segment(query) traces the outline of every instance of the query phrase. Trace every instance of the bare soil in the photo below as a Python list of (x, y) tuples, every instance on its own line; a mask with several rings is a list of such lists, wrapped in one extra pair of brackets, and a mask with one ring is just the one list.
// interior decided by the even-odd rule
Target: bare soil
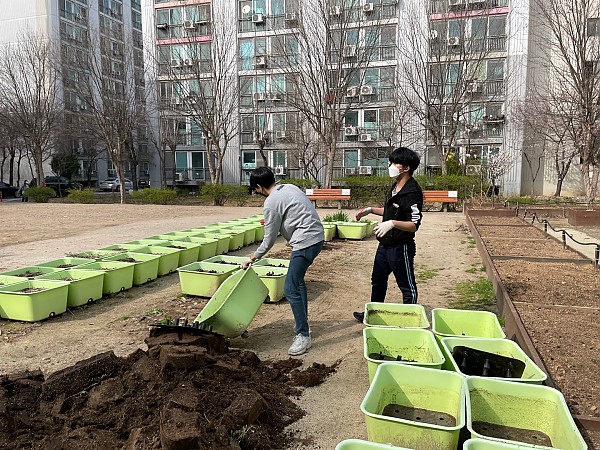
[(544, 237), (543, 232), (531, 225), (523, 224), (519, 225), (503, 225), (499, 226), (489, 225), (477, 225), (477, 228), (482, 238), (497, 238), (520, 239), (526, 238), (543, 239)]
[[(282, 371), (286, 389), (300, 389), (290, 397), (304, 415), (300, 418), (291, 412), (282, 420), (286, 429), (269, 436), (271, 447), (303, 450), (331, 449), (346, 438), (366, 438), (364, 417), (358, 408), (369, 386), (366, 364), (363, 355), (362, 326), (353, 319), (351, 312), (362, 309), (370, 294), (370, 271), (377, 243), (373, 238), (360, 241), (335, 241), (328, 243), (307, 274), (313, 348), (299, 359), (301, 372), (295, 379), (289, 370)], [(152, 359), (154, 353), (145, 340), (149, 337), (148, 324), (167, 318), (195, 318), (207, 300), (181, 295), (177, 274), (172, 274), (48, 320), (32, 324), (0, 321), (0, 373), (33, 386), (27, 395), (37, 396), (41, 385), (56, 373), (71, 369), (76, 363), (112, 351), (125, 369), (118, 373), (128, 374), (127, 361)], [(8, 270), (62, 257), (66, 254), (92, 250), (153, 235), (261, 213), (258, 207), (233, 207), (46, 204), (12, 202), (0, 204), (0, 214), (13, 228), (0, 237), (0, 267)], [(463, 230), (464, 217), (459, 213), (427, 212), (417, 236), (416, 273), (420, 275), (419, 300), (428, 309), (446, 306), (455, 295), (453, 288), (458, 282), (479, 279), (483, 274), (472, 269), (481, 265), (477, 249), (470, 244)], [(293, 339), (293, 321), (289, 305), (280, 302), (263, 305), (248, 329), (249, 337), (232, 339), (224, 356), (241, 355), (254, 360), (253, 353), (259, 358), (265, 373), (289, 360), (287, 350)], [(105, 421), (109, 417), (92, 411), (88, 402), (95, 387), (59, 407), (77, 413), (67, 418), (59, 411), (50, 413), (62, 427), (51, 436), (66, 449), (78, 439), (91, 444), (91, 439), (111, 439)], [(133, 410), (120, 408), (131, 392), (125, 378), (123, 399), (119, 398), (120, 388), (99, 387), (93, 397), (101, 403), (96, 407), (119, 411), (119, 422), (106, 422), (121, 433), (113, 448), (146, 448), (126, 445), (132, 442), (148, 442), (158, 448), (156, 428), (139, 430), (126, 420)], [(188, 398), (182, 394), (174, 397), (156, 397), (155, 409), (142, 410), (147, 422), (173, 424), (187, 419), (160, 413), (176, 404), (178, 410), (194, 409), (177, 399)], [(216, 380), (226, 382), (213, 396), (222, 396), (221, 413), (229, 407), (232, 386), (229, 382), (237, 381), (238, 371), (223, 371)], [(136, 386), (138, 390), (151, 390), (154, 382), (157, 390), (180, 393), (161, 376)], [(387, 301), (401, 302), (401, 293), (391, 278)], [(268, 256), (286, 257), (290, 250), (280, 240)], [(236, 431), (252, 430), (255, 425), (266, 426), (264, 416), (251, 425), (241, 425)], [(251, 255), (256, 244), (231, 253), (240, 256)], [(68, 428), (78, 422), (87, 424), (81, 433)], [(18, 371), (42, 371), (33, 376), (14, 376)], [(259, 441), (243, 444), (241, 448), (261, 448)], [(336, 210), (318, 208), (321, 216), (330, 214)], [(217, 420), (206, 412), (217, 433)], [(208, 423), (201, 413), (198, 422), (206, 427)], [(0, 448), (11, 441), (0, 438)], [(102, 399), (107, 391), (116, 397)], [(189, 376), (184, 369), (176, 378)], [(244, 383), (264, 396), (262, 391)], [(206, 385), (195, 381), (194, 387)], [(322, 384), (317, 383), (329, 374)]]
[(523, 238), (519, 239), (495, 238), (485, 238), (483, 240), (490, 255), (520, 256), (527, 257), (541, 257), (560, 258), (583, 259), (583, 257), (569, 248), (565, 249), (561, 243), (553, 239), (545, 238), (547, 239)]

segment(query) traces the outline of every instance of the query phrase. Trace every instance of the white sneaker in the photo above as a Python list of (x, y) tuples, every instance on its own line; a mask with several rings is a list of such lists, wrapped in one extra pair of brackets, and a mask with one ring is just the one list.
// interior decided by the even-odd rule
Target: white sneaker
[(299, 334), (295, 337), (294, 341), (288, 351), (288, 355), (296, 356), (300, 355), (308, 351), (311, 346), (311, 337), (302, 335), (303, 334)]

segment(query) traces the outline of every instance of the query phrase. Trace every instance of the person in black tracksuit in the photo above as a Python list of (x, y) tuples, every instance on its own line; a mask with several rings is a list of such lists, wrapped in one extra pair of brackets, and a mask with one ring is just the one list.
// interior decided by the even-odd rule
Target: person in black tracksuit
[[(357, 222), (362, 217), (371, 213), (382, 216), (384, 220), (375, 227), (374, 231), (379, 243), (375, 257), (371, 279), (372, 287), (370, 302), (385, 302), (389, 275), (393, 273), (403, 296), (403, 304), (417, 304), (418, 294), (414, 271), (414, 260), (416, 252), (415, 234), (421, 223), (422, 217), (423, 195), (422, 189), (412, 175), (419, 165), (420, 161), (418, 154), (412, 150), (400, 146), (389, 155), (389, 174), (395, 181), (388, 192), (386, 198), (386, 202), (383, 208), (365, 208), (359, 211), (356, 216)], [(364, 312), (354, 312), (355, 319), (362, 322), (364, 318)]]

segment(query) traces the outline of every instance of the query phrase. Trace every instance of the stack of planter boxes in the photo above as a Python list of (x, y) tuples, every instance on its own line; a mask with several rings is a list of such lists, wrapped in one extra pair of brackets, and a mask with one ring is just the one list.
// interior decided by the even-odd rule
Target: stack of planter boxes
[(547, 376), (514, 342), (507, 339), (495, 315), (488, 312), (433, 308), (431, 330), (421, 306), (383, 303), (367, 303), (365, 307), (364, 352), (371, 384), (361, 405), (364, 414), (369, 441), (349, 440), (340, 443), (336, 450), (354, 450), (382, 448), (430, 449), (455, 450), (459, 448), (459, 436), (464, 426), (472, 438), (463, 443), (462, 449), (544, 449), (554, 448), (579, 450), (587, 447), (572, 418), (561, 393), (555, 389), (542, 385)]

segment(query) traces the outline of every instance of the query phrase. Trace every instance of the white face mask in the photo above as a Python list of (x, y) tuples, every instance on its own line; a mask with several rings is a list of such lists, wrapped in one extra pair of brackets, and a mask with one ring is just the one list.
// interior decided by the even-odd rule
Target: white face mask
[(398, 168), (393, 164), (388, 167), (389, 175), (392, 178), (397, 178), (400, 174), (401, 173), (399, 168)]

